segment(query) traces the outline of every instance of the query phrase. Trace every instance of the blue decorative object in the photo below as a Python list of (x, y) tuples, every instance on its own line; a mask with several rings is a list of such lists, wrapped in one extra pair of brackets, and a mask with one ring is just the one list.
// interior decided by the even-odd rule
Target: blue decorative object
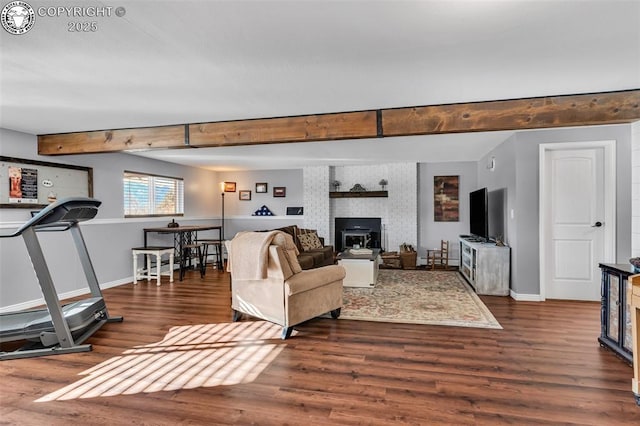
[(264, 205), (261, 207), (253, 213), (253, 216), (274, 216), (274, 215), (266, 205)]

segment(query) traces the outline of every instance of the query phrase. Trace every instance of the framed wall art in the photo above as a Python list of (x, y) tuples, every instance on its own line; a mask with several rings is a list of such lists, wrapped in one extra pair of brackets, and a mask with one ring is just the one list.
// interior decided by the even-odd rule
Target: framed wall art
[(224, 192), (236, 192), (236, 182), (224, 182)]
[(274, 187), (273, 190), (273, 197), (286, 197), (286, 187)]
[(250, 201), (251, 199), (251, 191), (249, 190), (240, 190), (239, 193), (239, 200), (246, 201)]
[(0, 156), (0, 208), (26, 208), (43, 207), (59, 199), (70, 197), (93, 197), (92, 176), (92, 168), (79, 166)]
[(434, 222), (459, 222), (459, 176), (434, 176)]
[(255, 186), (255, 192), (258, 193), (267, 193), (268, 191), (268, 183), (260, 182), (262, 183), (256, 183)]

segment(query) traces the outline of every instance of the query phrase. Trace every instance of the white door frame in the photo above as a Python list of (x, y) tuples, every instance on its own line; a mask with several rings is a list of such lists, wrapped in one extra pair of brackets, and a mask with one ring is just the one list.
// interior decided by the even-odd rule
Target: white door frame
[(540, 301), (546, 300), (546, 291), (547, 283), (545, 271), (547, 267), (544, 250), (550, 237), (551, 224), (547, 209), (549, 204), (550, 196), (546, 190), (548, 181), (547, 158), (550, 151), (561, 150), (574, 150), (600, 148), (604, 148), (604, 224), (604, 262), (615, 263), (616, 255), (616, 140), (607, 140), (605, 141), (577, 142), (547, 143), (539, 145), (539, 257)]

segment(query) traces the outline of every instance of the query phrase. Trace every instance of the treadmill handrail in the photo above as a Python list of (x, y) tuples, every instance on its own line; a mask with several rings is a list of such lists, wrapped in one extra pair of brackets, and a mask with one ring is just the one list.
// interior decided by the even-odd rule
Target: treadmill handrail
[[(0, 238), (14, 237), (20, 235), (28, 228), (35, 227), (35, 230), (64, 231), (75, 225), (76, 223), (92, 219), (97, 214), (98, 208), (101, 204), (101, 201), (92, 198), (84, 197), (68, 197), (57, 201), (47, 206), (38, 213), (14, 232), (10, 234), (0, 235)], [(83, 216), (77, 216), (67, 217), (68, 213), (77, 209), (82, 209)]]

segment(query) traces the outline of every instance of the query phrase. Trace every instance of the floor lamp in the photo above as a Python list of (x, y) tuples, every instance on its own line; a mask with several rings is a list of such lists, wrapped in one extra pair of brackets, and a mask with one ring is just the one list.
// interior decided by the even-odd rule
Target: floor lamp
[(221, 185), (221, 221), (220, 240), (220, 244), (219, 251), (220, 257), (222, 264), (222, 268), (224, 271), (224, 255), (223, 257), (224, 249), (224, 243), (225, 239), (224, 228), (224, 203), (225, 193), (224, 191), (225, 187), (225, 183), (221, 181), (220, 187)]
[(221, 230), (220, 234), (221, 242), (225, 240), (224, 231), (224, 226), (225, 222), (224, 215), (224, 200), (225, 194), (224, 190), (225, 188), (225, 184), (223, 181), (221, 184)]

